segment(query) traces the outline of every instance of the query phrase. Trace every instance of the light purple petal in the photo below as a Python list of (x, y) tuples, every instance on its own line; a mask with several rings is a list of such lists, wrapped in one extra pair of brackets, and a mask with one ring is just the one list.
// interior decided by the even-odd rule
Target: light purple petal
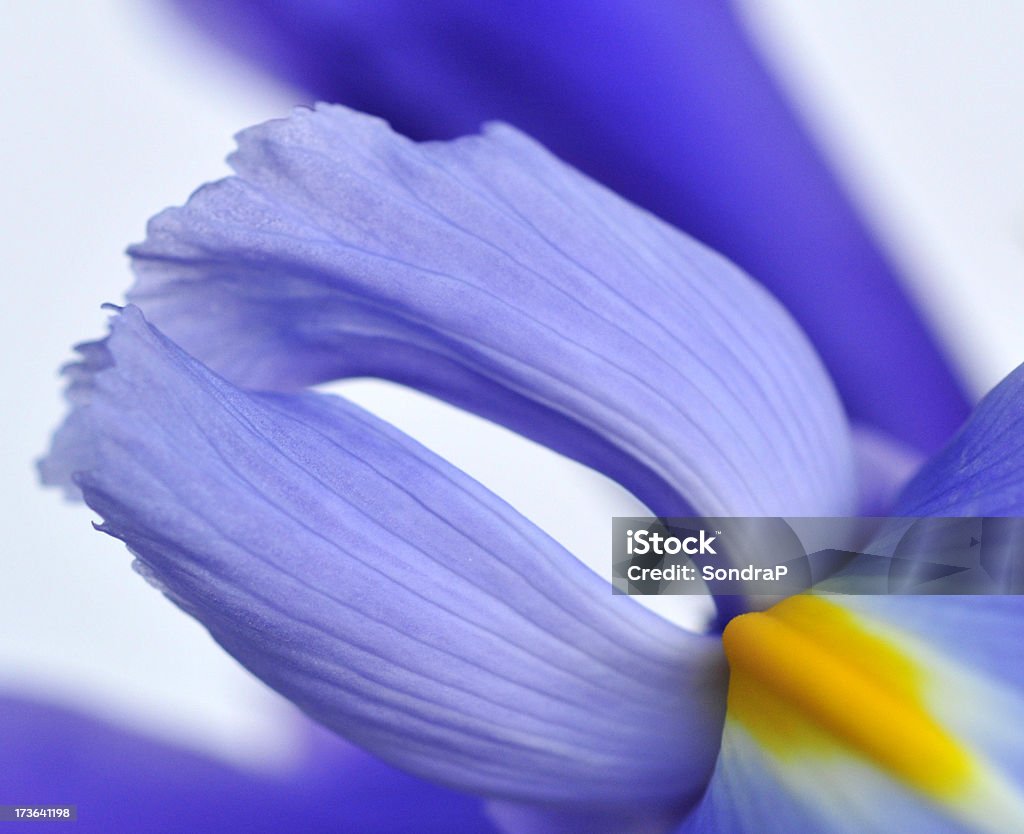
[(1024, 516), (1024, 365), (1014, 371), (985, 397), (952, 441), (923, 468), (901, 495), (894, 513), (906, 516)]
[(920, 832), (930, 834), (978, 834), (979, 829), (965, 826), (871, 773), (855, 769), (838, 772), (824, 772), (810, 764), (793, 777), (780, 773), (778, 761), (773, 759), (741, 728), (727, 722), (720, 757), (707, 792), (697, 807), (673, 834), (892, 834), (896, 832)]
[[(887, 834), (894, 831), (962, 834), (1024, 830), (1024, 678), (1019, 647), (1024, 624), (1024, 601), (1020, 597), (866, 596), (828, 597), (857, 618), (860, 626), (895, 649), (914, 666), (914, 679), (923, 710), (970, 756), (972, 783), (946, 797), (929, 797), (858, 756), (825, 735), (811, 749), (795, 747), (783, 756), (766, 748), (730, 713), (726, 721), (720, 756), (706, 795), (677, 834), (726, 831), (741, 834), (795, 834), (824, 831), (840, 834)], [(877, 717), (866, 708), (857, 717), (868, 727)]]
[(416, 144), (392, 132), (383, 122), (340, 107), (321, 106), (242, 132), (232, 163), (239, 175), (201, 188), (183, 208), (168, 210), (151, 221), (147, 241), (131, 249), (139, 281), (130, 296), (163, 331), (212, 368), (241, 386), (287, 390), (343, 376), (378, 375), (417, 387), (525, 433), (620, 480), (658, 513), (843, 515), (854, 510), (854, 475), (846, 422), (830, 382), (802, 333), (776, 301), (729, 262), (563, 164), (525, 136), (502, 124), (455, 142)]
[(1024, 666), (1021, 662), (1020, 644), (1024, 636), (1024, 596), (917, 596), (895, 597), (865, 595), (844, 597), (843, 606), (893, 633), (911, 636), (934, 657), (933, 670), (936, 680), (936, 705), (947, 725), (985, 751), (991, 760), (1014, 777), (1019, 789), (1024, 787)]
[(742, 4), (731, 0), (607, 2), (572, 0), (517, 0), (495, 3), (461, 0), (174, 0), (197, 24), (266, 69), (319, 99), (342, 103), (388, 119), (399, 131), (416, 139), (446, 138), (472, 132), (485, 120), (500, 119), (521, 128), (571, 164), (733, 259), (778, 297), (806, 331), (823, 358), (853, 417), (930, 452), (945, 442), (968, 412), (965, 395), (940, 347), (901, 287), (901, 278), (848, 199), (746, 30)]
[(623, 597), (612, 597), (609, 585), (477, 483), (371, 415), (339, 399), (320, 395), (253, 395), (236, 389), (181, 351), (130, 307), (114, 318), (109, 340), (87, 348), (84, 363), (72, 370), (78, 406), (62, 430), (42, 472), (49, 482), (75, 481), (104, 522), (102, 529), (126, 541), (147, 578), (198, 620), (243, 664), (314, 717), (382, 758), (429, 779), (480, 794), (549, 803), (675, 805), (700, 790), (713, 762), (723, 705), (723, 669), (719, 641), (682, 631)]

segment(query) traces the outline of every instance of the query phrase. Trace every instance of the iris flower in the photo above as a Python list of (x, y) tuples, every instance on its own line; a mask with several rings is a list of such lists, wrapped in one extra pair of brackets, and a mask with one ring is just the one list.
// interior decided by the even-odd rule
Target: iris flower
[[(1008, 831), (1023, 827), (1021, 722), (1024, 679), (1016, 636), (1024, 609), (1019, 598), (794, 597), (764, 612), (737, 613), (719, 599), (724, 632), (687, 632), (624, 596), (495, 495), (393, 427), (340, 397), (308, 389), (327, 380), (366, 374), (396, 380), (494, 420), (616, 479), (658, 514), (847, 516), (897, 490), (901, 468), (877, 441), (866, 447), (852, 434), (836, 393), (806, 337), (773, 297), (728, 260), (563, 163), (525, 135), (501, 123), (455, 141), (418, 144), (393, 132), (382, 120), (323, 104), (242, 132), (230, 163), (237, 172), (151, 220), (146, 241), (130, 249), (138, 281), (112, 317), (109, 337), (78, 347), (82, 358), (67, 369), (72, 410), (41, 467), (45, 481), (82, 497), (103, 519), (99, 529), (126, 542), (141, 573), (248, 669), (319, 722), (375, 756), (421, 779), (484, 798), (490, 819), (504, 830), (589, 832)], [(1024, 510), (1024, 373), (1018, 371), (988, 395), (956, 437), (889, 504), (893, 513), (919, 515), (1014, 515)], [(464, 817), (449, 830), (474, 830)]]
[(932, 336), (903, 291), (898, 272), (857, 213), (749, 37), (743, 17), (729, 0), (588, 2), (584, 0), (516, 0), (500, 3), (446, 0), (172, 0), (189, 21), (310, 98), (342, 103), (387, 119), (397, 130), (415, 139), (444, 139), (475, 132), (481, 123), (499, 118), (524, 130), (569, 163), (730, 258), (768, 288), (796, 318), (830, 371), (852, 420), (874, 426), (925, 452), (935, 451), (967, 415), (966, 399)]

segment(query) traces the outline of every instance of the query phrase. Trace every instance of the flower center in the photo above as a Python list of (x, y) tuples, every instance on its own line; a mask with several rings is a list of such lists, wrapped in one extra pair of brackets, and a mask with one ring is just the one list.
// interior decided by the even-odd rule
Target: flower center
[(864, 629), (851, 613), (819, 597), (806, 595), (789, 598), (765, 612), (745, 614), (730, 621), (722, 637), (731, 669), (728, 703), (729, 718), (738, 721), (767, 749), (781, 757), (810, 752), (834, 753), (837, 744), (929, 796), (948, 800), (969, 786), (976, 774), (971, 755), (930, 715), (923, 697), (925, 674), (910, 658), (884, 639)]

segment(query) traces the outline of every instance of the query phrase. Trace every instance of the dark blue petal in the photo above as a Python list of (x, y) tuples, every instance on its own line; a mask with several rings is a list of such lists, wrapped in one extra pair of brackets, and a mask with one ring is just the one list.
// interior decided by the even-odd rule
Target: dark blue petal
[(895, 514), (907, 516), (1024, 516), (1024, 365), (1014, 371), (984, 398), (952, 441), (924, 467), (905, 489), (897, 503)]
[(566, 160), (732, 258), (770, 288), (794, 314), (823, 357), (854, 417), (931, 451), (945, 441), (966, 414), (965, 397), (929, 331), (908, 301), (892, 266), (875, 243), (761, 61), (728, 1), (649, 0), (643, 3), (524, 0), (494, 4), (462, 0), (380, 0), (370, 3), (330, 0), (176, 0), (193, 19), (250, 58), (320, 99), (336, 101), (382, 116), (413, 138), (446, 138), (475, 131), (485, 120), (501, 118), (533, 135)]
[(494, 832), (478, 800), (436, 787), (393, 769), (334, 738), (312, 738), (308, 758), (295, 767), (278, 773), (248, 772), (68, 710), (11, 697), (0, 697), (0, 803), (32, 805), (77, 805), (77, 823), (32, 823), (32, 829), (110, 834), (114, 832), (308, 832), (374, 832), (378, 834), (450, 834), (454, 832)]
[(231, 161), (239, 175), (201, 188), (183, 208), (168, 210), (151, 221), (147, 241), (131, 249), (139, 282), (129, 296), (156, 325), (203, 362), (243, 387), (287, 390), (343, 376), (378, 375), (409, 384), (500, 422), (619, 479), (657, 513), (843, 515), (855, 509), (854, 473), (847, 425), (829, 380), (803, 335), (776, 301), (728, 261), (564, 165), (525, 136), (502, 124), (454, 142), (417, 144), (395, 134), (383, 122), (337, 106), (320, 106), (243, 132)]
[(339, 399), (320, 395), (253, 395), (236, 389), (179, 350), (130, 307), (114, 319), (108, 341), (87, 348), (84, 363), (73, 370), (77, 408), (59, 433), (54, 454), (41, 465), (48, 482), (75, 481), (110, 533), (126, 541), (147, 578), (206, 627), (243, 664), (318, 720), (372, 752), (419, 775), (480, 794), (538, 802), (619, 807), (639, 802), (672, 806), (700, 790), (714, 760), (723, 706), (723, 668), (719, 641), (683, 632), (624, 597), (613, 597), (609, 585), (480, 485), (371, 415)]

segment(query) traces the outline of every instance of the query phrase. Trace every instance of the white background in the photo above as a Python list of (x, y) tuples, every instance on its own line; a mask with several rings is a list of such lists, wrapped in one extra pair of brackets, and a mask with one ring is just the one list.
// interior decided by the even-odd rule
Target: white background
[[(247, 761), (275, 761), (290, 750), (286, 707), (228, 659), (201, 630), (134, 575), (122, 545), (90, 530), (91, 513), (37, 487), (32, 464), (63, 412), (55, 369), (68, 358), (70, 343), (102, 333), (101, 301), (118, 301), (130, 280), (122, 249), (143, 236), (145, 219), (167, 205), (180, 203), (197, 184), (227, 173), (222, 161), (236, 129), (286, 112), (294, 97), (194, 38), (155, 4), (105, 1), (7, 2), (2, 3), (3, 228), (3, 452), (0, 502), (6, 526), (0, 568), (0, 688), (81, 706), (140, 729)], [(940, 329), (979, 394), (1024, 358), (1024, 50), (1024, 4), (1012, 0), (976, 2), (746, 0), (752, 24), (880, 234), (906, 266), (919, 301)], [(602, 480), (495, 427), (381, 385), (358, 383), (346, 389), (487, 483), (577, 552), (603, 562), (607, 531), (592, 529), (591, 519), (642, 510)]]

